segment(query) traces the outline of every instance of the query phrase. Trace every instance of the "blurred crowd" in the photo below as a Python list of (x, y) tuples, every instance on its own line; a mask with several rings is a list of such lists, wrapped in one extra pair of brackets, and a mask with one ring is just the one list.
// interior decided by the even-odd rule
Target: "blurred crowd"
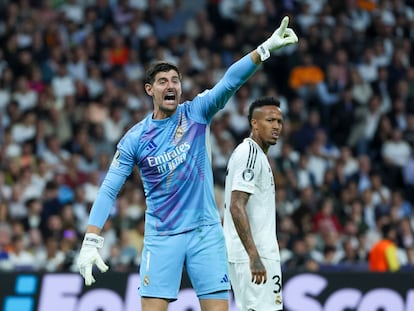
[[(152, 104), (143, 87), (145, 70), (155, 60), (167, 60), (178, 65), (183, 75), (183, 99), (190, 99), (216, 83), (229, 65), (269, 37), (284, 15), (289, 15), (291, 27), (298, 33), (299, 43), (274, 54), (214, 119), (211, 126), (213, 162), (217, 204), (222, 213), (224, 180), (228, 158), (232, 150), (250, 132), (245, 110), (252, 100), (263, 95), (276, 96), (281, 102), (285, 120), (283, 133), (277, 145), (270, 149), (269, 157), (275, 171), (277, 210), (277, 233), (284, 271), (367, 271), (369, 250), (381, 238), (384, 226), (394, 228), (392, 238), (397, 246), (401, 269), (414, 268), (414, 4), (414, 0), (352, 0), (340, 1), (318, 0), (67, 0), (0, 1), (0, 271), (76, 271), (75, 261), (87, 223), (89, 210), (113, 155), (117, 142), (126, 130), (152, 111)], [(114, 271), (136, 271), (143, 243), (145, 200), (139, 175), (136, 169), (124, 185), (102, 233), (106, 240), (101, 255)]]

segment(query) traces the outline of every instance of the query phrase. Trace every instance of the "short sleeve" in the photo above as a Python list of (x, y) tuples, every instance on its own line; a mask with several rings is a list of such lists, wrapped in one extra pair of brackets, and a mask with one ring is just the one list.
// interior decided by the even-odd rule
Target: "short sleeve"
[(257, 181), (260, 171), (260, 162), (258, 159), (258, 152), (257, 148), (250, 143), (241, 144), (241, 148), (238, 148), (235, 152), (232, 161), (232, 167), (229, 169), (233, 170), (233, 174), (231, 174), (233, 177), (232, 187), (232, 191), (236, 190), (246, 192), (252, 194), (255, 192)]

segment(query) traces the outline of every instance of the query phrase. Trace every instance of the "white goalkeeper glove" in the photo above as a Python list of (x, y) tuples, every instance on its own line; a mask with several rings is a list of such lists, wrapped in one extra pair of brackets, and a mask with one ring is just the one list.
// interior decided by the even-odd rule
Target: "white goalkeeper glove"
[(293, 29), (287, 28), (289, 21), (289, 17), (285, 16), (282, 21), (280, 25), (274, 32), (271, 37), (257, 47), (257, 51), (260, 56), (261, 61), (265, 61), (266, 59), (270, 57), (270, 53), (285, 46), (298, 42), (298, 38)]
[(85, 281), (85, 285), (89, 286), (95, 282), (95, 279), (92, 274), (92, 268), (95, 263), (101, 272), (106, 272), (109, 268), (104, 262), (98, 252), (98, 248), (102, 248), (104, 240), (104, 238), (96, 234), (92, 233), (86, 233), (85, 235), (77, 262), (77, 265), (80, 273), (83, 277)]

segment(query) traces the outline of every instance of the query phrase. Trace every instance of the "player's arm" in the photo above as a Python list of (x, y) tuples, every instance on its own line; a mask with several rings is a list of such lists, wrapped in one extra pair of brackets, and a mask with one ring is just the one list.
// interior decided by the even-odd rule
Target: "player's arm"
[(271, 37), (261, 44), (255, 49), (229, 67), (221, 81), (223, 85), (219, 86), (229, 90), (234, 90), (234, 92), (254, 74), (258, 65), (259, 65), (270, 57), (271, 53), (284, 47), (298, 42), (298, 38), (293, 29), (289, 28), (288, 29), (289, 17), (285, 15), (280, 25), (274, 32)]
[(195, 100), (199, 101), (205, 105), (194, 105), (194, 109), (198, 109), (205, 110), (204, 113), (206, 120), (209, 121), (219, 109), (222, 109), (229, 99), (257, 70), (259, 65), (270, 57), (271, 53), (284, 47), (298, 42), (298, 38), (295, 33), (290, 27), (288, 29), (289, 17), (285, 16), (280, 25), (274, 32), (271, 37), (261, 44), (255, 49), (234, 63), (229, 67), (220, 81), (209, 91), (207, 91), (199, 95)]
[(98, 251), (99, 249), (103, 247), (104, 239), (100, 234), (101, 230), (109, 215), (117, 194), (126, 180), (126, 176), (117, 174), (110, 170), (107, 174), (99, 190), (96, 198), (94, 202), (90, 213), (88, 225), (82, 244), (77, 263), (80, 274), (84, 277), (85, 285), (89, 286), (95, 282), (95, 279), (92, 273), (93, 265), (96, 265), (101, 272), (106, 272), (109, 267), (105, 264)]
[(80, 251), (77, 263), (78, 268), (85, 281), (85, 285), (89, 286), (95, 282), (92, 272), (93, 266), (96, 265), (101, 272), (106, 272), (109, 267), (105, 264), (98, 251), (104, 245), (104, 239), (100, 234), (102, 228), (109, 217), (110, 211), (118, 194), (126, 179), (131, 173), (135, 163), (133, 155), (134, 151), (133, 144), (130, 142), (135, 140), (133, 139), (125, 139), (120, 143), (107, 173), (100, 187), (91, 209), (87, 228)]
[(250, 262), (250, 266), (252, 278), (251, 280), (257, 284), (264, 283), (267, 281), (267, 276), (265, 268), (261, 260), (252, 236), (251, 230), (246, 209), (246, 205), (248, 201), (250, 194), (246, 192), (241, 191), (233, 190), (231, 195), (230, 210), (235, 227), (239, 237), (245, 249), (248, 254)]

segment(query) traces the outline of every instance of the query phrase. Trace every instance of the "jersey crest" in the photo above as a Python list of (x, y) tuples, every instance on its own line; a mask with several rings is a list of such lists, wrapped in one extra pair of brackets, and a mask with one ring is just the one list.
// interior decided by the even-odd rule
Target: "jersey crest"
[(254, 172), (251, 168), (247, 168), (243, 171), (242, 175), (243, 179), (247, 182), (250, 182), (254, 177)]

